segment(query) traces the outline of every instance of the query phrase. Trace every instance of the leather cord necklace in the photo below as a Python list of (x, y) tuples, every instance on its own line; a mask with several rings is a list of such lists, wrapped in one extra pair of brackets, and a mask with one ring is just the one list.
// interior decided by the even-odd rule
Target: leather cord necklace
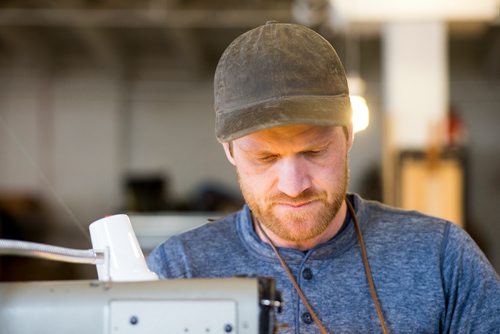
[[(366, 276), (370, 290), (372, 299), (374, 303), (381, 327), (384, 334), (388, 334), (388, 332), (375, 288), (374, 283), (369, 264), (365, 245), (364, 241), (355, 211), (350, 201), (346, 198), (345, 200), (354, 223), (354, 226), (359, 244)], [(267, 240), (273, 250), (291, 282), (298, 294), (304, 305), (310, 314), (322, 334), (329, 334), (325, 328), (312, 308), (306, 297), (298, 285), (294, 277), (285, 261), (272, 241), (262, 227), (260, 221), (256, 220), (256, 225)]]

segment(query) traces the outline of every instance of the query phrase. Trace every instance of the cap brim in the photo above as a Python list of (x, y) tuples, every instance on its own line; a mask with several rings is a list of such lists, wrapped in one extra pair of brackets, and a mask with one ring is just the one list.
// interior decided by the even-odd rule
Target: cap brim
[(351, 124), (352, 115), (350, 99), (348, 95), (340, 95), (338, 96), (298, 96), (288, 97), (281, 99), (274, 99), (235, 110), (220, 110), (216, 111), (216, 136), (219, 142), (228, 142), (258, 131), (274, 127), (295, 124), (299, 124), (341, 126), (347, 126)]

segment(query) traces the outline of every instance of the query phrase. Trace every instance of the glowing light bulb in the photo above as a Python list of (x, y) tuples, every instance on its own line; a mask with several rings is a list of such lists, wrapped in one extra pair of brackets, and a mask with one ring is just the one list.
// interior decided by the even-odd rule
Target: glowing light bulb
[(353, 129), (354, 133), (364, 130), (368, 127), (369, 123), (369, 110), (366, 101), (363, 97), (359, 96), (350, 96), (350, 99), (353, 113), (352, 116)]

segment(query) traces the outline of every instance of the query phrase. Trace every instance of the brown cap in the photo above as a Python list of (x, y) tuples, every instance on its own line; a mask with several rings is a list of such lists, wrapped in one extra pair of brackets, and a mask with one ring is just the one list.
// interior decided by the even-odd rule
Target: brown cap
[(329, 42), (313, 30), (300, 25), (269, 22), (264, 25), (249, 31), (236, 38), (226, 49), (220, 59), (215, 73), (214, 90), (216, 121), (216, 137), (221, 142), (227, 142), (257, 131), (277, 126), (293, 124), (334, 125), (345, 126), (351, 123), (351, 108), (346, 77), (344, 69), (336, 52)]

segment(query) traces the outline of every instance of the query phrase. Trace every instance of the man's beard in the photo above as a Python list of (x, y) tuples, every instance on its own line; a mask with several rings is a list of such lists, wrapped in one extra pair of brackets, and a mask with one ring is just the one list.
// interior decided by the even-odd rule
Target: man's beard
[[(290, 197), (280, 192), (274, 193), (264, 194), (265, 197), (263, 201), (257, 201), (254, 194), (250, 190), (242, 181), (238, 175), (240, 186), (243, 196), (254, 216), (260, 223), (284, 240), (295, 242), (307, 241), (322, 234), (332, 222), (339, 210), (345, 198), (348, 181), (348, 171), (346, 162), (344, 176), (341, 183), (332, 186), (330, 196), (333, 197), (329, 200), (326, 191), (316, 192), (310, 189), (308, 189), (296, 197)], [(315, 201), (322, 203), (320, 208), (310, 208), (304, 212), (291, 212), (281, 213), (279, 218), (272, 210), (278, 203), (285, 203), (289, 204), (298, 203), (304, 203)]]

